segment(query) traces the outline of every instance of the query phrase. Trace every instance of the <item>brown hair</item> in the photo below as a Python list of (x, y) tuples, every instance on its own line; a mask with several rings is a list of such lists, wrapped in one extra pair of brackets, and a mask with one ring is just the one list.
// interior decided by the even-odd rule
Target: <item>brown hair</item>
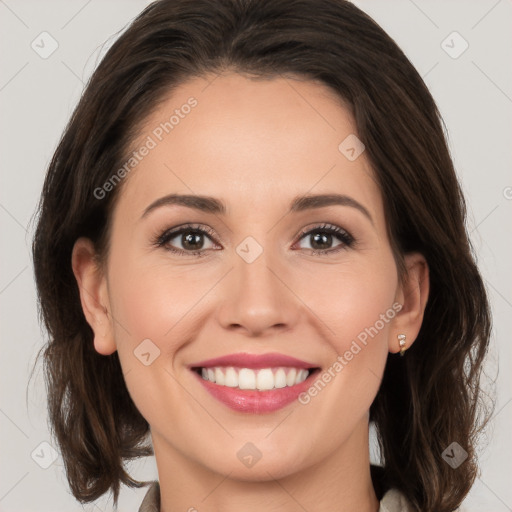
[[(401, 276), (405, 252), (419, 251), (426, 257), (430, 272), (430, 295), (419, 337), (403, 358), (389, 354), (382, 384), (369, 412), (376, 427), (385, 469), (373, 474), (378, 495), (391, 486), (402, 491), (417, 512), (448, 512), (460, 505), (477, 476), (476, 439), (487, 419), (479, 380), (490, 337), (491, 321), (485, 289), (474, 259), (465, 224), (465, 204), (445, 139), (441, 116), (424, 82), (399, 47), (371, 18), (348, 1), (339, 0), (162, 0), (149, 5), (115, 42), (94, 72), (53, 156), (43, 188), (33, 252), (41, 315), (49, 334), (49, 342), (43, 349), (51, 430), (61, 450), (72, 494), (82, 502), (93, 501), (111, 489), (116, 505), (121, 483), (137, 488), (144, 484), (129, 477), (123, 461), (153, 454), (146, 442), (149, 426), (128, 395), (117, 353), (105, 357), (94, 351), (92, 331), (84, 317), (71, 264), (72, 244), (82, 235), (94, 240), (101, 254), (107, 249), (109, 220), (121, 185), (99, 200), (94, 193), (122, 166), (143, 119), (177, 86), (192, 78), (229, 70), (264, 78), (288, 74), (319, 81), (333, 89), (350, 107), (382, 193), (390, 238)], [(455, 470), (443, 460), (441, 453), (455, 440), (468, 454), (468, 459)]]

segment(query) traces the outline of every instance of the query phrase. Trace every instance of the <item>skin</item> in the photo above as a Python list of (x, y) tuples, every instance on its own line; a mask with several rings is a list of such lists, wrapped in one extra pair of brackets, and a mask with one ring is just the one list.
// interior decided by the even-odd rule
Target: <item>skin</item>
[[(295, 77), (255, 80), (231, 72), (215, 77), (195, 78), (180, 87), (145, 120), (135, 148), (192, 95), (199, 103), (137, 166), (124, 181), (113, 214), (109, 256), (101, 269), (95, 264), (93, 243), (83, 237), (75, 242), (72, 261), (86, 317), (94, 332), (94, 349), (107, 356), (117, 350), (131, 398), (150, 425), (161, 487), (162, 512), (195, 508), (201, 511), (344, 511), (377, 512), (379, 505), (370, 479), (369, 460), (368, 412), (378, 390), (389, 352), (399, 352), (397, 334), (406, 333), (409, 348), (419, 332), (428, 295), (428, 268), (422, 254), (406, 254), (407, 280), (401, 286), (386, 230), (382, 196), (364, 152), (351, 162), (337, 149), (341, 141), (358, 130), (349, 111), (327, 86)], [(237, 352), (259, 353), (278, 352), (308, 361), (326, 370), (360, 333), (375, 323), (395, 302), (403, 309), (306, 405), (296, 402), (266, 415), (232, 411), (207, 393), (186, 365), (206, 359)], [(203, 238), (205, 257), (175, 254), (151, 244), (164, 230), (189, 222), (212, 228), (216, 239)], [(357, 241), (355, 245), (327, 255), (311, 254), (312, 235), (299, 237), (302, 228), (315, 228), (325, 222), (346, 229)], [(169, 193), (209, 195), (225, 202), (226, 215), (202, 212), (178, 205), (160, 206), (141, 218), (147, 206)], [(337, 192), (352, 197), (369, 211), (372, 221), (355, 207), (338, 205), (288, 213), (291, 200), (299, 195)], [(235, 250), (248, 235), (254, 238), (264, 250), (254, 262), (248, 264)], [(134, 350), (148, 337), (161, 354), (147, 367), (134, 354)], [(248, 469), (236, 454), (249, 441), (262, 453), (261, 459)], [(174, 247), (183, 249), (181, 235), (171, 240)], [(328, 251), (338, 247), (341, 242), (334, 236)]]

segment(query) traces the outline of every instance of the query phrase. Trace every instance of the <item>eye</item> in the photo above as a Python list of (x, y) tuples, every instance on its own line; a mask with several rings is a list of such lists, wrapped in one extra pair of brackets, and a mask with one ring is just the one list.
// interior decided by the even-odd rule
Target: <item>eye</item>
[(166, 231), (156, 238), (153, 243), (157, 246), (162, 247), (171, 252), (195, 256), (205, 256), (208, 249), (214, 249), (215, 245), (213, 241), (214, 233), (212, 229), (199, 226), (185, 225), (180, 227), (171, 229)]
[[(344, 229), (338, 226), (328, 224), (324, 224), (302, 232), (299, 236), (299, 245), (301, 241), (305, 241), (309, 246), (301, 246), (300, 248), (310, 249), (312, 254), (321, 255), (338, 252), (338, 251), (352, 247), (355, 243), (354, 237)], [(332, 244), (338, 241), (337, 245)]]

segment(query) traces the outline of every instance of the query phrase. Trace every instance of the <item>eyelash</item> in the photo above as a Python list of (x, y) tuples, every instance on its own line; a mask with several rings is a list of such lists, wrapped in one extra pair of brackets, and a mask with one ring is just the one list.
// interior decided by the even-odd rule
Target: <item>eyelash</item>
[[(170, 252), (182, 255), (200, 257), (207, 256), (208, 249), (204, 249), (196, 251), (186, 251), (165, 245), (171, 240), (177, 236), (184, 233), (198, 233), (209, 236), (215, 243), (215, 236), (214, 232), (211, 228), (196, 226), (189, 224), (183, 226), (165, 231), (153, 240), (152, 245), (159, 247), (163, 247)], [(354, 246), (356, 242), (355, 238), (347, 231), (335, 225), (329, 224), (323, 224), (307, 229), (300, 232), (298, 236), (298, 242), (305, 236), (320, 232), (335, 235), (342, 243), (333, 249), (318, 250), (310, 249), (312, 255), (326, 256)]]

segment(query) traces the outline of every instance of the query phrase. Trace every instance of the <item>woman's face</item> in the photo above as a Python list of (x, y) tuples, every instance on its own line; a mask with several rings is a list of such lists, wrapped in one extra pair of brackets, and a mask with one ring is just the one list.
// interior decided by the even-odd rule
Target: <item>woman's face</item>
[[(134, 148), (136, 152), (113, 214), (110, 249), (104, 275), (103, 298), (111, 320), (106, 332), (96, 332), (95, 347), (103, 355), (118, 351), (129, 394), (150, 425), (157, 458), (160, 453), (191, 461), (201, 467), (242, 479), (278, 478), (318, 463), (357, 443), (359, 453), (368, 428), (368, 410), (378, 390), (389, 350), (396, 351), (401, 294), (395, 263), (386, 231), (382, 197), (356, 133), (353, 118), (325, 85), (291, 79), (253, 80), (234, 74), (192, 80), (180, 87), (150, 115)], [(337, 196), (336, 201), (304, 200), (315, 195)], [(171, 197), (188, 196), (189, 206)], [(201, 373), (219, 380), (206, 383)], [(170, 233), (189, 225), (183, 233)]]

